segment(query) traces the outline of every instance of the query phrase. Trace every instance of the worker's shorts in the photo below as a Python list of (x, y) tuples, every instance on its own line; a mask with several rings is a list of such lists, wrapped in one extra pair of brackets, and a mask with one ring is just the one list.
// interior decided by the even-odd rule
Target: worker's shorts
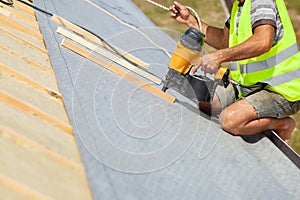
[[(300, 101), (290, 102), (281, 95), (277, 93), (271, 91), (265, 90), (261, 90), (246, 97), (241, 97), (254, 107), (258, 115), (258, 118), (272, 117), (273, 118), (282, 118), (287, 117), (296, 113), (300, 110)], [(221, 103), (223, 109), (224, 109), (231, 104), (240, 99), (236, 99), (236, 90), (231, 83), (227, 88), (221, 86), (217, 86), (216, 93)]]

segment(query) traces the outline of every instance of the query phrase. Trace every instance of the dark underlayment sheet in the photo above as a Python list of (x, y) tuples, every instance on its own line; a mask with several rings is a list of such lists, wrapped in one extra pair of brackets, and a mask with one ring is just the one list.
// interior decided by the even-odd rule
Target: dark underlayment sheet
[[(56, 33), (58, 25), (50, 19), (47, 15), (37, 12), (37, 16), (64, 101), (87, 174), (91, 190), (95, 199), (162, 200), (169, 199), (273, 199), (299, 199), (300, 170), (269, 139), (262, 134), (254, 137), (245, 138), (235, 137), (223, 131), (218, 123), (197, 110), (196, 104), (170, 89), (166, 92), (176, 97), (176, 102), (172, 104), (142, 89), (134, 84), (60, 45), (64, 37)], [(171, 30), (162, 31), (163, 27), (157, 28), (130, 0), (113, 0), (109, 1), (97, 0), (90, 1), (86, 0), (34, 0), (35, 5), (68, 20), (93, 32), (111, 44), (135, 56), (149, 64), (148, 71), (163, 79), (168, 69), (169, 56), (176, 46), (176, 41), (168, 36), (164, 31), (172, 33), (175, 38), (181, 35)], [(128, 72), (133, 75), (157, 88), (162, 88), (132, 73)], [(118, 68), (125, 69), (114, 63)], [(107, 60), (111, 65), (112, 61)]]

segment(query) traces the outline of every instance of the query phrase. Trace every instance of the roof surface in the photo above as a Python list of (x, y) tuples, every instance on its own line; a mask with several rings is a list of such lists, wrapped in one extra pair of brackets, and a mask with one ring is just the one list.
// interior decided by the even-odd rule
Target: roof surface
[(14, 6), (10, 7), (0, 3), (0, 118), (0, 189), (1, 199), (92, 199), (91, 194), (70, 123), (64, 107), (61, 95), (57, 86), (56, 80), (39, 26), (33, 9), (15, 1)]
[[(176, 97), (177, 101), (173, 103), (168, 102), (144, 89), (141, 85), (137, 85), (127, 76), (132, 76), (147, 83), (156, 88), (162, 88), (127, 70), (121, 77), (104, 68), (115, 66), (124, 71), (124, 68), (112, 61), (104, 58), (94, 51), (88, 50), (81, 45), (73, 43), (78, 47), (91, 53), (83, 57), (60, 45), (66, 37), (56, 33), (58, 26), (63, 26), (53, 22), (46, 14), (37, 13), (38, 19), (68, 114), (85, 167), (92, 192), (95, 199), (231, 199), (297, 199), (300, 195), (298, 184), (300, 180), (299, 170), (268, 138), (261, 134), (254, 137), (249, 137), (247, 141), (240, 137), (235, 137), (222, 131), (218, 123), (198, 111), (195, 104), (171, 90), (166, 92)], [(117, 0), (109, 1), (93, 0), (67, 0), (63, 1), (35, 1), (35, 5), (89, 30), (103, 38), (111, 44), (135, 56), (149, 64), (148, 71), (163, 79), (168, 69), (169, 54), (174, 50), (177, 43), (155, 26), (151, 22), (131, 1)], [(96, 57), (103, 62), (99, 65), (94, 63), (90, 60)], [(167, 53), (162, 48), (166, 49)]]

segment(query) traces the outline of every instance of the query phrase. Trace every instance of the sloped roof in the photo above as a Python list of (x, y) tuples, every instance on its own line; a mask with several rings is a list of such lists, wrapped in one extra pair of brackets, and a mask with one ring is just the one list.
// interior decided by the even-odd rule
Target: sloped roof
[[(77, 50), (65, 48), (60, 43), (69, 39), (55, 32), (59, 26), (68, 29), (52, 20), (44, 14), (38, 13), (38, 19), (62, 95), (77, 141), (87, 173), (94, 199), (222, 199), (297, 199), (300, 194), (297, 186), (300, 180), (299, 168), (263, 134), (254, 137), (249, 137), (247, 141), (240, 137), (234, 137), (222, 131), (218, 123), (198, 111), (195, 104), (171, 90), (167, 92), (178, 100), (174, 103), (167, 102), (127, 77), (132, 76), (156, 88), (162, 88), (131, 72), (96, 52), (96, 48), (88, 49), (79, 44), (73, 42)], [(96, 34), (111, 44), (133, 55), (149, 64), (147, 71), (163, 80), (170, 55), (177, 43), (152, 24), (131, 1), (116, 0), (112, 1), (91, 0), (66, 0), (64, 1), (35, 1), (35, 5), (61, 17)], [(116, 67), (126, 74), (119, 76), (109, 70)], [(98, 64), (94, 63), (96, 58)]]
[(92, 199), (84, 170), (74, 137), (72, 128), (65, 110), (62, 98), (57, 85), (55, 76), (43, 38), (33, 9), (15, 0), (14, 6), (10, 7), (0, 3), (0, 118), (0, 191), (2, 199)]

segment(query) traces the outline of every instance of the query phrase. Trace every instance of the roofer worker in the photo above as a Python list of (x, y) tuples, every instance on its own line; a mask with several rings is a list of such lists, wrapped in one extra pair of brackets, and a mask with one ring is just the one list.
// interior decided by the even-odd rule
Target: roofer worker
[[(250, 135), (259, 133), (268, 130), (273, 130), (284, 140), (288, 142), (295, 127), (295, 121), (288, 116), (296, 113), (300, 108), (300, 55), (294, 31), (286, 8), (283, 0), (236, 0), (231, 11), (231, 16), (225, 24), (224, 28), (217, 28), (209, 25), (201, 21), (202, 30), (205, 36), (205, 42), (216, 49), (216, 51), (202, 56), (201, 60), (193, 67), (192, 72), (196, 72), (199, 68), (204, 72), (212, 74), (217, 72), (222, 63), (229, 62), (231, 78), (240, 84), (236, 85), (231, 84), (226, 88), (218, 86), (212, 101), (209, 103), (203, 102), (199, 102), (199, 108), (208, 113), (220, 113), (219, 120), (221, 125), (224, 130), (234, 135)], [(171, 15), (175, 20), (188, 26), (199, 29), (199, 25), (196, 18), (190, 13), (186, 6), (176, 2), (170, 7)]]

